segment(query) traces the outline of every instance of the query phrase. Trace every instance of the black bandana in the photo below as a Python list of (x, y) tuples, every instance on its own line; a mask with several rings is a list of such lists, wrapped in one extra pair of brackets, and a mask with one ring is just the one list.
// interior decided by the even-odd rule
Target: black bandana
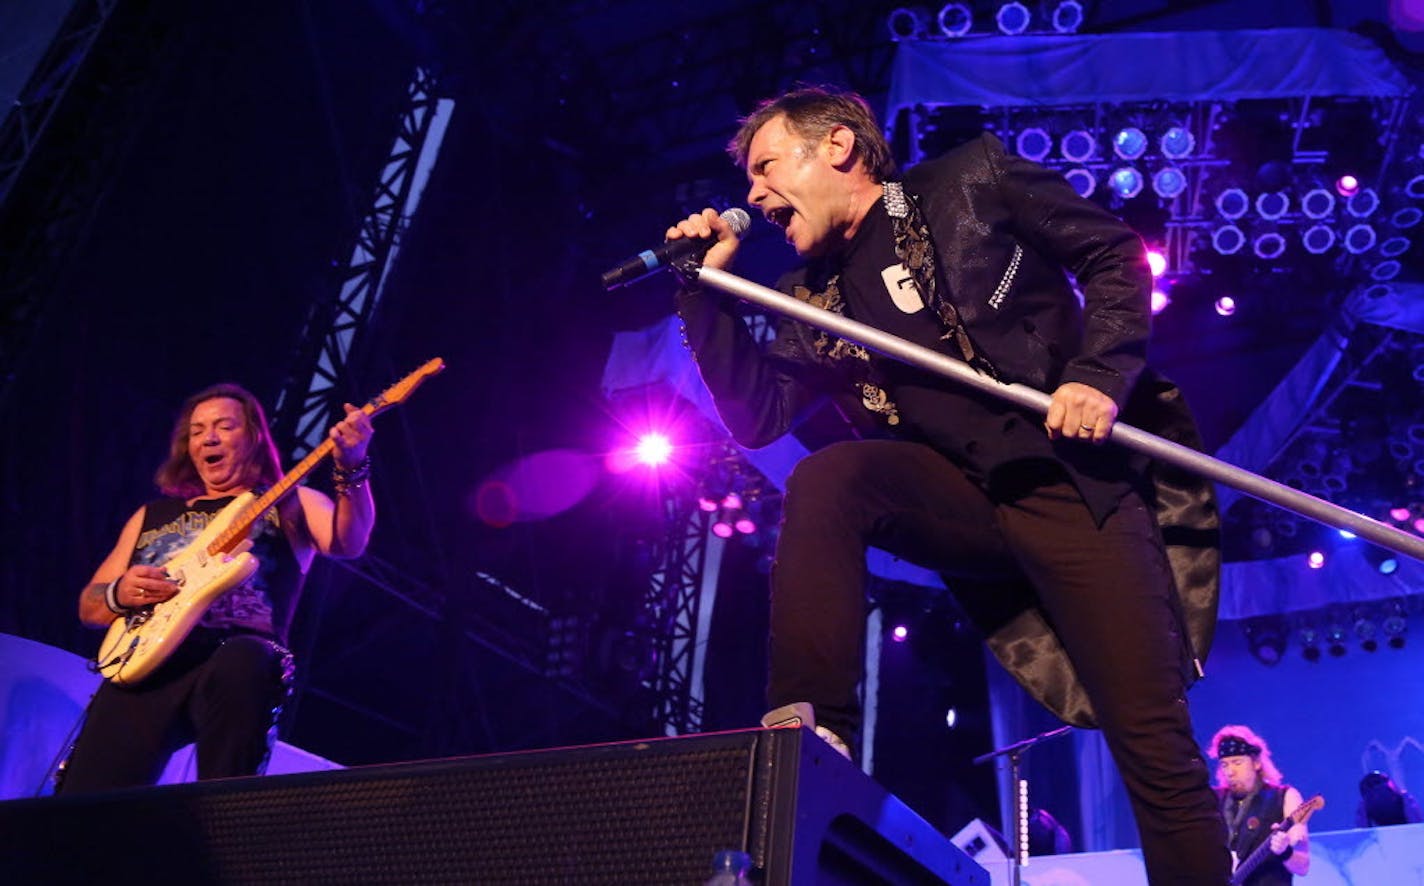
[(1216, 752), (1217, 759), (1234, 756), (1258, 756), (1262, 749), (1240, 737), (1233, 735), (1228, 735), (1221, 738), (1217, 743)]

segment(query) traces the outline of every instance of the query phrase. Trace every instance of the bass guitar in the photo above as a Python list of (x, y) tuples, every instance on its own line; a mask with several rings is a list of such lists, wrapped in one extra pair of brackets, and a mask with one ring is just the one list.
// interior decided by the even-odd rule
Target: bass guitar
[[(328, 437), (260, 496), (245, 491), (216, 514), (196, 538), (161, 565), (171, 581), (179, 586), (179, 592), (169, 599), (113, 620), (95, 658), (96, 670), (108, 680), (125, 686), (144, 680), (182, 643), (213, 602), (251, 577), (258, 568), (258, 559), (248, 551), (252, 527), (293, 489), (335, 448)], [(361, 409), (370, 417), (406, 400), (421, 382), (444, 369), (443, 360), (435, 357), (378, 395)]]

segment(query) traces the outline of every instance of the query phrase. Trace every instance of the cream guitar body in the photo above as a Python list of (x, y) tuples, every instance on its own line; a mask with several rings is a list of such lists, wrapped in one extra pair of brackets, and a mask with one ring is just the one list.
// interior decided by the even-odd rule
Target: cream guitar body
[(96, 658), (100, 675), (118, 684), (133, 684), (149, 676), (186, 638), (213, 602), (251, 577), (259, 567), (258, 559), (240, 547), (235, 553), (209, 552), (211, 546), (234, 527), (257, 498), (248, 491), (237, 497), (214, 516), (200, 535), (161, 566), (180, 590), (174, 597), (128, 616), (116, 618), (109, 628)]

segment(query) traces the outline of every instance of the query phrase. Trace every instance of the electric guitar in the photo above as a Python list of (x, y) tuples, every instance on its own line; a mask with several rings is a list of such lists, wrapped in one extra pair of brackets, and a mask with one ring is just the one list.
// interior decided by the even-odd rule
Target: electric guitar
[[(1235, 867), (1229, 886), (1239, 886), (1262, 864), (1275, 854), (1271, 853), (1269, 836), (1242, 862)], [(1304, 802), (1277, 824), (1272, 827), (1272, 831), (1283, 830), (1298, 824), (1304, 824), (1313, 813), (1326, 805), (1323, 796), (1317, 795), (1309, 800)]]
[[(96, 670), (111, 682), (130, 686), (144, 679), (172, 654), (215, 601), (254, 575), (260, 563), (250, 552), (249, 535), (254, 525), (295, 487), (335, 448), (329, 436), (261, 496), (245, 491), (217, 513), (195, 539), (161, 565), (180, 590), (174, 597), (113, 620), (95, 658)], [(435, 357), (378, 395), (361, 409), (370, 417), (406, 400), (421, 382), (444, 369), (443, 360)]]

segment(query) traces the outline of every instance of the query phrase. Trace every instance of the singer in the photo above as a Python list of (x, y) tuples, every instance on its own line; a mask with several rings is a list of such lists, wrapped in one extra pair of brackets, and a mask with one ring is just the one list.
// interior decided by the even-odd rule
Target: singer
[[(1119, 416), (1178, 442), (1201, 446), (1178, 390), (1146, 367), (1151, 279), (1141, 238), (1050, 170), (1011, 155), (989, 134), (897, 176), (889, 146), (865, 100), (855, 94), (805, 88), (766, 102), (744, 120), (728, 151), (748, 175), (748, 199), (807, 263), (781, 281), (782, 291), (966, 361), (983, 374), (1053, 392), (1046, 420), (876, 355), (853, 343), (783, 319), (767, 352), (761, 351), (726, 300), (686, 279), (675, 301), (702, 374), (729, 429), (743, 446), (760, 447), (783, 435), (818, 398), (832, 398), (861, 438), (832, 445), (802, 459), (787, 483), (783, 522), (771, 578), (770, 706), (810, 703), (818, 733), (834, 746), (855, 746), (859, 727), (866, 546), (874, 545), (937, 571), (985, 633), (992, 651), (1039, 701), (1068, 723), (1102, 728), (1132, 800), (1150, 880), (1155, 884), (1225, 884), (1229, 865), (1224, 833), (1184, 697), (1210, 641), (1217, 599), (1217, 517), (1210, 484), (1101, 444)], [(728, 269), (739, 238), (713, 210), (705, 210), (670, 227), (667, 239), (711, 239), (703, 265)], [(1071, 272), (1082, 292), (1081, 305), (1065, 272)]]

